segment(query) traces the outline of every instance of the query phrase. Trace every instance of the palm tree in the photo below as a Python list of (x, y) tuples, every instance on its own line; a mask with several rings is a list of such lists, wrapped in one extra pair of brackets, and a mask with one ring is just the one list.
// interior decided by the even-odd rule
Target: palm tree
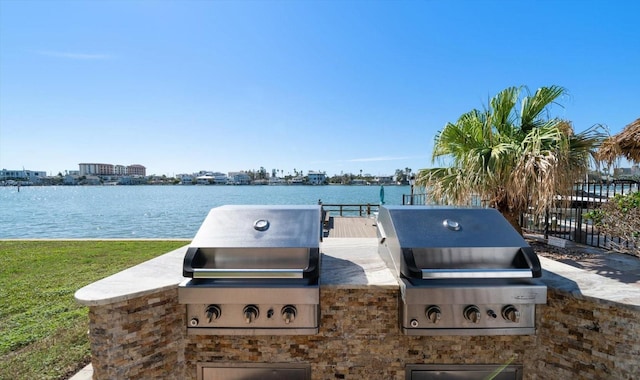
[[(530, 207), (533, 214), (542, 215), (556, 200), (559, 193), (567, 194), (576, 180), (584, 177), (595, 150), (604, 137), (599, 125), (590, 128), (584, 132), (575, 134), (569, 122), (556, 118), (548, 118), (549, 107), (561, 96), (566, 94), (566, 90), (560, 86), (540, 87), (532, 96), (526, 87), (511, 87), (504, 90), (491, 99), (488, 109), (481, 111), (475, 109), (462, 115), (456, 123), (449, 123), (436, 135), (432, 161), (449, 159), (450, 166), (419, 170), (417, 184), (426, 187), (430, 202), (450, 204), (470, 204), (473, 197), (478, 197), (484, 203), (499, 210), (518, 231), (522, 232), (518, 222), (519, 216)], [(519, 99), (524, 89), (527, 95)]]
[(404, 171), (401, 169), (396, 169), (395, 173), (396, 181), (397, 182), (403, 182), (405, 177)]

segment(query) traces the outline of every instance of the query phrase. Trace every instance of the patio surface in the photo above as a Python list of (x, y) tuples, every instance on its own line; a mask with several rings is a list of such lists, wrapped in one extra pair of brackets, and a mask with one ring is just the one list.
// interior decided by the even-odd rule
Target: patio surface
[(377, 238), (377, 233), (376, 220), (372, 217), (368, 218), (364, 217), (331, 217), (327, 226), (325, 229), (325, 238)]

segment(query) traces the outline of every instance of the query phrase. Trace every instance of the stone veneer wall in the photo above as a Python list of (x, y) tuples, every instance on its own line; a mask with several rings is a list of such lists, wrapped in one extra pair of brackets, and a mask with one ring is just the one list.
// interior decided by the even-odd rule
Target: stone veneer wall
[(548, 305), (539, 305), (537, 309), (538, 334), (529, 336), (461, 336), (419, 337), (402, 335), (398, 330), (397, 309), (398, 289), (371, 288), (365, 289), (321, 288), (321, 326), (319, 334), (311, 336), (228, 336), (186, 335), (184, 305), (177, 304), (177, 289), (110, 305), (90, 307), (91, 339), (95, 379), (129, 379), (154, 378), (197, 379), (196, 366), (197, 362), (310, 363), (312, 370), (312, 379), (404, 379), (405, 364), (499, 364), (509, 362), (524, 364), (524, 379), (625, 379), (640, 378), (640, 311), (587, 300), (582, 300), (552, 289), (548, 293)]
[(640, 379), (640, 308), (620, 307), (608, 302), (580, 299), (564, 292), (549, 288), (547, 305), (538, 309), (538, 334), (537, 361), (535, 367), (528, 371), (538, 374), (538, 379)]
[(177, 288), (108, 305), (89, 307), (89, 317), (90, 339), (94, 379), (184, 379), (184, 358), (185, 306), (178, 304), (178, 293)]

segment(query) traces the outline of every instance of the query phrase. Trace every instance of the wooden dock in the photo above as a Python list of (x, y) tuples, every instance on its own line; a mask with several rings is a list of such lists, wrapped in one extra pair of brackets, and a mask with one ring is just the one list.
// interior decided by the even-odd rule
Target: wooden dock
[(327, 227), (325, 230), (325, 238), (377, 238), (377, 231), (376, 220), (372, 217), (330, 217)]

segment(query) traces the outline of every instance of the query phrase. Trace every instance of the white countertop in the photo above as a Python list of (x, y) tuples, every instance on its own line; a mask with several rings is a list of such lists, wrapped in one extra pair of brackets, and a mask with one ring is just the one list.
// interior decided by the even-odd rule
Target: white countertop
[(548, 287), (569, 293), (577, 298), (599, 300), (597, 301), (626, 305), (631, 308), (640, 310), (640, 283), (625, 283), (618, 280), (594, 273), (543, 257), (539, 257), (543, 270), (542, 280)]
[(356, 289), (377, 287), (390, 288), (398, 288), (399, 284), (378, 254), (378, 240), (374, 238), (336, 238), (334, 239), (325, 239), (321, 245), (323, 253), (320, 280), (321, 287), (336, 287)]
[[(374, 238), (327, 238), (321, 244), (322, 259), (319, 286), (356, 289), (369, 288), (398, 288), (398, 284), (394, 277), (378, 254), (378, 241)], [(180, 248), (83, 287), (75, 293), (76, 300), (81, 304), (88, 306), (106, 305), (174, 288), (185, 279), (182, 275), (183, 260), (187, 246)], [(628, 306), (634, 309), (640, 309), (640, 285), (636, 283), (628, 284), (549, 259), (540, 256), (543, 271), (542, 281), (549, 287), (570, 293), (578, 298), (596, 299), (600, 302), (609, 302)]]
[[(85, 286), (75, 293), (75, 298), (80, 304), (88, 306), (105, 305), (130, 299), (177, 287), (179, 283), (186, 279), (182, 275), (183, 261), (188, 245), (180, 248)], [(398, 284), (377, 253), (377, 238), (335, 238), (324, 240), (321, 245), (322, 258), (320, 279), (321, 287), (340, 287), (351, 288), (384, 287), (398, 288)]]
[(76, 301), (83, 305), (90, 306), (104, 305), (139, 297), (176, 287), (185, 278), (182, 276), (183, 260), (188, 246), (185, 246), (162, 255), (90, 284), (78, 290), (75, 294)]

